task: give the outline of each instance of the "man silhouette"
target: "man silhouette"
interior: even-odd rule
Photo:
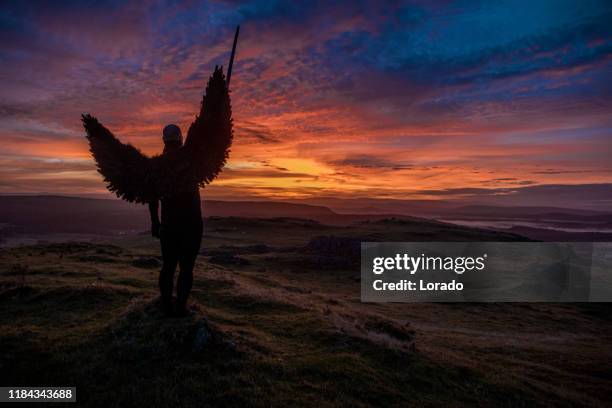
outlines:
[[[180,128],[175,125],[167,125],[163,130],[164,149],[163,154],[151,157],[145,155],[132,145],[123,143],[116,137],[93,116],[85,114],[82,118],[92,154],[109,190],[126,201],[149,205],[153,235],[160,238],[163,261],[163,265],[159,278],[159,286],[162,304],[166,312],[179,315],[188,314],[187,302],[193,281],[193,269],[202,239],[202,221],[199,188],[211,183],[220,173],[228,158],[233,137],[232,112],[228,87],[221,67],[216,67],[206,86],[199,113],[190,126],[184,144]],[[172,299],[175,271],[178,263],[180,269],[177,285],[177,301],[173,308]],[[161,223],[158,213],[161,200]]]
[[[159,286],[162,306],[167,312],[182,315],[188,314],[187,301],[193,282],[193,269],[201,243],[203,228],[199,188],[211,183],[220,173],[228,158],[233,138],[232,114],[229,87],[239,30],[237,26],[232,49],[227,78],[223,73],[223,68],[216,66],[206,86],[199,113],[190,126],[184,144],[180,128],[172,124],[165,127],[163,131],[164,150],[162,155],[149,157],[130,144],[123,143],[95,117],[89,114],[83,114],[82,119],[90,149],[99,172],[103,177],[108,189],[126,201],[149,205],[153,236],[160,238],[163,263],[159,278]],[[177,285],[177,301],[174,309],[172,303],[174,276],[177,264],[180,268]],[[158,213],[161,200],[161,223]]]
[[[199,189],[196,183],[190,191],[183,191],[161,199],[161,223],[158,214],[159,200],[154,200],[149,203],[152,235],[160,239],[163,264],[159,277],[159,285],[162,307],[167,314],[174,314],[181,316],[188,314],[187,303],[188,297],[192,287],[195,261],[200,248],[203,229]],[[180,128],[173,124],[169,124],[163,129],[164,155],[171,155],[179,150],[183,144],[182,136]],[[173,310],[172,299],[175,271],[178,263],[180,269],[177,282],[177,301]]]

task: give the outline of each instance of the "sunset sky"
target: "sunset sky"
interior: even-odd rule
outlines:
[[[228,166],[203,196],[219,198],[264,197],[287,199],[321,196],[397,198],[440,198],[531,191],[543,185],[563,185],[566,190],[612,189],[594,184],[612,183],[612,1],[550,1],[432,2],[197,1],[177,2],[139,1],[2,2],[0,58],[0,193],[96,194],[106,191],[90,157],[79,118],[84,111],[95,115],[121,139],[152,155],[162,150],[161,131],[165,124],[177,123],[185,132],[198,109],[203,87],[215,64],[227,64],[235,25],[242,25],[232,82],[235,140]]]

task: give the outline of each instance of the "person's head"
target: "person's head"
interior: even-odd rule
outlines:
[[[168,124],[170,125],[165,126],[163,130],[164,152],[169,151],[175,150],[181,147],[183,142],[181,130],[178,126],[173,124]]]

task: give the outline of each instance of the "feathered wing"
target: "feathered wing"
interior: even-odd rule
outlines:
[[[137,149],[131,145],[122,143],[105,127],[94,117],[88,114],[81,117],[86,131],[91,153],[96,161],[98,172],[103,176],[109,190],[113,192],[119,197],[130,202],[146,203],[152,200],[156,199],[157,189],[151,178],[154,161],[143,154]]]
[[[222,68],[216,68],[209,80],[202,101],[200,113],[191,125],[183,148],[189,156],[195,179],[202,186],[213,181],[221,171],[229,156],[229,152],[233,138],[231,103]]]

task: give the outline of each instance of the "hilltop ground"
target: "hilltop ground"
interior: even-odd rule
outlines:
[[[235,218],[208,218],[202,250],[196,269],[191,318],[171,319],[161,316],[156,305],[159,244],[146,234],[88,242],[43,243],[0,251],[0,384],[5,385],[76,385],[79,405],[100,407],[127,406],[310,406],[469,405],[492,406],[609,406],[612,402],[612,316],[608,305],[562,304],[364,304],[359,301],[359,269],[355,259],[355,242],[362,240],[408,241],[443,240],[517,240],[518,236],[419,221],[379,221],[348,227],[329,227],[312,222],[286,219],[250,220]]]

